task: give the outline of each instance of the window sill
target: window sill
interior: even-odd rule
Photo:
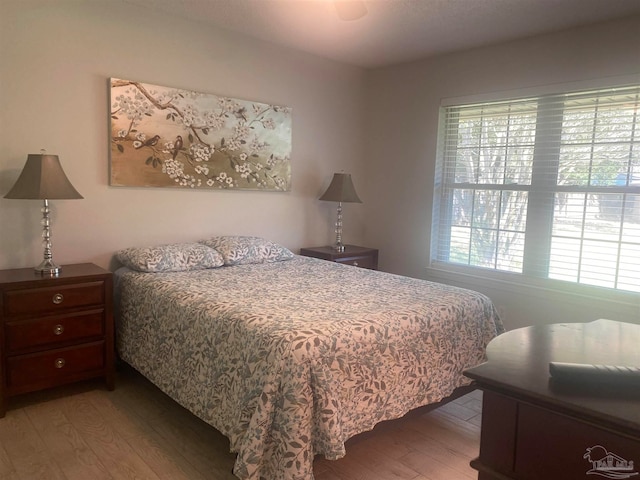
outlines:
[[[479,290],[483,287],[507,293],[537,298],[547,301],[565,301],[570,298],[575,301],[591,301],[608,302],[623,306],[638,308],[640,317],[640,294],[634,292],[617,290],[550,279],[542,279],[527,277],[517,274],[512,274],[479,268],[468,267],[438,262],[426,268],[428,280]]]

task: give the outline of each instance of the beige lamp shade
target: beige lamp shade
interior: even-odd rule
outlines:
[[[68,179],[63,170],[57,155],[37,154],[29,154],[24,167],[19,177],[13,187],[5,196],[5,198],[14,199],[83,199],[82,195],[76,190]]]
[[[337,211],[337,220],[335,225],[336,241],[332,248],[338,252],[345,252],[345,247],[342,241],[342,202],[353,203],[362,203],[355,190],[350,174],[340,173],[335,173],[328,188],[320,198],[320,200],[338,202]]]
[[[320,198],[320,200],[349,203],[362,203],[355,190],[350,174],[342,173],[335,173],[328,188]]]

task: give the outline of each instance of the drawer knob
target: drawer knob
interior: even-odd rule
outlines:
[[[64,331],[64,326],[60,324],[58,324],[54,326],[53,331],[54,335],[61,335]]]
[[[62,303],[64,299],[63,295],[60,293],[55,293],[52,299],[53,303],[57,305]]]
[[[55,367],[55,368],[60,369],[64,367],[66,362],[65,362],[64,358],[57,358],[54,363]]]
[[[358,267],[359,266],[358,261],[354,261],[353,263],[353,267],[354,266]]]

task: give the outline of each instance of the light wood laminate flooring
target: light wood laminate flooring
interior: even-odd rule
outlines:
[[[100,381],[92,381],[12,398],[6,417],[0,420],[0,480],[238,480],[231,473],[235,455],[229,452],[229,442],[223,435],[179,406],[131,368],[121,367],[117,375],[115,392],[108,392]],[[314,463],[315,480],[439,480],[474,479],[478,476],[469,466],[469,461],[478,455],[482,393],[475,391],[427,413],[411,413],[404,418],[378,425],[374,430],[355,437],[347,442],[347,456],[334,462],[317,457]]]

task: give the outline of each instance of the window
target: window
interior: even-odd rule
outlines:
[[[442,152],[436,177],[432,260],[524,275],[640,292],[640,86],[610,89],[477,104],[444,107]]]

